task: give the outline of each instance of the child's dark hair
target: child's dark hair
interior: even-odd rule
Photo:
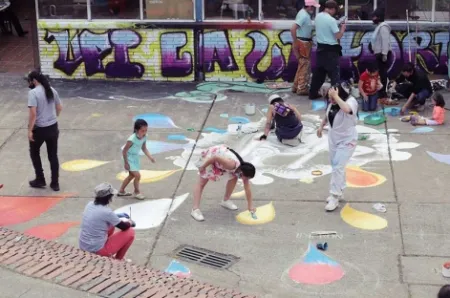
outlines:
[[[248,162],[245,162],[239,154],[234,150],[230,148],[228,148],[238,159],[240,162],[240,166],[239,168],[244,176],[250,179],[254,178],[256,171],[254,165]]]
[[[114,195],[113,194],[109,194],[109,195],[102,197],[96,197],[94,201],[94,204],[97,205],[101,205],[105,206],[109,204],[111,201]]]
[[[414,70],[415,68],[413,63],[409,62],[408,62],[403,65],[402,72],[406,72],[410,73],[414,72]]]
[[[148,125],[148,124],[145,120],[141,119],[137,119],[134,124],[134,133],[135,133],[141,129],[143,127],[147,127]]]
[[[367,66],[367,70],[369,73],[373,73],[379,71],[378,66],[374,63],[372,63]]]
[[[450,285],[443,285],[438,294],[438,298],[450,298]]]
[[[31,82],[35,79],[37,81],[42,85],[45,91],[46,97],[48,102],[51,102],[54,98],[53,90],[52,89],[48,80],[46,76],[45,76],[40,72],[35,70],[35,71],[30,72],[28,75],[28,81]]]
[[[348,82],[344,81],[340,83],[333,86],[331,87],[333,88],[337,88],[338,90],[338,96],[344,101],[348,100],[347,99],[351,94],[351,86]]]
[[[445,108],[445,101],[441,93],[437,92],[435,92],[433,96],[433,98],[436,104],[435,105],[443,108],[444,106]]]

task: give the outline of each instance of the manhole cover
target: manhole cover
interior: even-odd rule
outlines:
[[[186,261],[191,262],[210,267],[217,269],[226,269],[230,267],[240,259],[237,257],[232,255],[228,255],[212,251],[205,249],[187,245],[183,245],[176,249],[174,252],[175,257]]]

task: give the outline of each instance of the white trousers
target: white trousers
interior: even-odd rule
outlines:
[[[337,142],[333,141],[331,135],[329,135],[329,141],[330,163],[332,168],[330,184],[330,194],[337,196],[342,196],[344,190],[346,186],[346,167],[356,148],[356,141],[353,140],[349,141],[345,141]]]

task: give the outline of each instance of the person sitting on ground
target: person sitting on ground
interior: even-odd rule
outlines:
[[[415,68],[414,64],[407,62],[403,67],[401,75],[395,80],[395,85],[400,84],[406,81],[406,80],[410,82],[404,90],[398,90],[396,85],[396,90],[403,95],[408,98],[407,102],[402,106],[401,113],[404,114],[409,109],[416,107],[419,111],[423,110],[425,103],[426,99],[430,97],[433,91],[431,83],[427,75],[421,71]]]
[[[422,125],[435,126],[444,124],[445,118],[445,102],[443,96],[439,93],[435,93],[432,98],[433,105],[434,105],[432,118],[431,119],[420,116],[414,115],[410,116],[406,116],[406,120],[402,118],[403,121],[408,121],[407,117],[410,117],[411,124],[415,126],[416,125]]]
[[[275,133],[279,141],[284,144],[291,146],[295,146],[299,145],[301,141],[300,138],[303,126],[301,120],[301,116],[298,110],[284,101],[279,95],[275,94],[269,97],[269,107],[267,113],[267,120],[264,135],[260,136],[260,140],[266,140],[271,129],[275,126]]]
[[[199,208],[203,191],[209,180],[213,181],[217,181],[227,172],[228,180],[224,198],[220,205],[225,208],[233,211],[239,209],[230,199],[239,178],[241,178],[243,182],[248,205],[248,209],[253,215],[256,211],[253,206],[253,200],[250,185],[250,181],[255,175],[256,169],[251,163],[245,162],[239,154],[232,149],[224,145],[217,145],[209,148],[201,152],[201,158],[195,163],[199,170],[200,178],[194,190],[194,201],[191,216],[198,221],[204,221],[203,215]]]
[[[362,110],[367,112],[368,111],[376,111],[377,109],[378,95],[378,91],[383,87],[381,83],[378,68],[375,64],[370,64],[364,72],[360,76],[358,85],[360,94],[363,98],[363,103]]]
[[[438,297],[436,298],[450,298],[450,285],[445,285],[443,286],[442,286],[438,294]]]
[[[108,206],[114,196],[118,192],[108,183],[102,183],[95,188],[95,201],[89,202],[85,208],[81,225],[81,230],[79,240],[79,246],[81,250],[97,254],[103,256],[112,257],[119,260],[122,260],[135,238],[135,232],[133,228],[134,224],[132,221],[125,218],[119,218]],[[114,233],[115,227],[122,231]]]

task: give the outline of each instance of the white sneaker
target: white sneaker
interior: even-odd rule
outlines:
[[[203,215],[201,211],[199,210],[201,209],[196,209],[191,211],[191,216],[197,221],[203,221],[205,220]]]
[[[327,197],[326,201],[327,203],[332,199],[335,197],[333,195],[329,195],[331,196]],[[342,200],[344,197],[343,193],[340,197],[337,198],[340,200]]]
[[[228,201],[223,201],[219,204],[223,207],[229,210],[236,211],[234,210],[238,210],[238,207],[230,200],[226,200]]]
[[[325,205],[325,210],[330,212],[335,210],[339,205],[339,199],[335,197],[330,197],[328,201],[326,207]]]

